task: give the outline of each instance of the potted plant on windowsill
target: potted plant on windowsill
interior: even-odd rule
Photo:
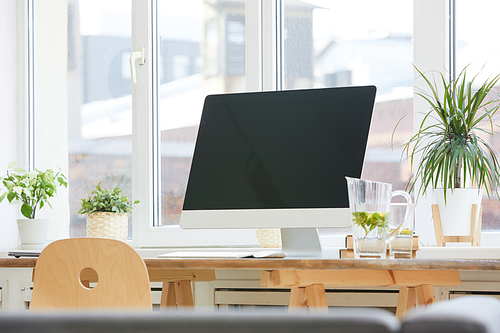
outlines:
[[[422,196],[430,188],[434,189],[434,201],[438,203],[443,235],[469,236],[471,225],[471,209],[473,204],[481,205],[482,189],[486,190],[489,200],[493,191],[498,195],[497,189],[500,184],[500,171],[495,149],[483,137],[495,135],[493,118],[500,106],[499,94],[493,89],[500,79],[500,74],[481,83],[478,89],[472,88],[478,82],[478,73],[468,81],[466,66],[456,78],[448,81],[442,73],[437,74],[437,80],[431,78],[429,73],[423,73],[415,67],[429,91],[417,88],[416,94],[426,100],[430,109],[424,113],[424,117],[417,131],[402,147],[409,159],[412,170],[415,163],[419,163],[406,187],[411,191],[415,189],[415,183],[419,182],[417,197]],[[419,153],[421,157],[417,160]]]
[[[139,201],[137,200],[132,203],[128,201],[127,197],[122,195],[122,191],[118,188],[111,190],[102,189],[100,182],[93,191],[89,195],[87,199],[82,199],[81,208],[78,213],[81,214],[87,214],[87,237],[99,237],[112,238],[126,241],[128,237],[128,214]]]
[[[57,192],[57,187],[63,186],[67,188],[67,179],[60,171],[56,172],[50,169],[42,171],[36,169],[29,171],[16,167],[16,162],[11,162],[8,166],[7,172],[5,176],[1,178],[4,190],[0,197],[0,203],[6,198],[10,203],[17,202],[21,202],[20,212],[26,219],[17,219],[21,248],[27,249],[32,248],[40,248],[44,246],[46,241],[49,225],[49,219],[36,219],[36,212],[47,205],[51,207],[49,199],[55,196]]]

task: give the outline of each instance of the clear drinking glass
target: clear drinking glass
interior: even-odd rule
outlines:
[[[393,232],[399,226],[400,231],[394,238],[389,240],[389,255],[391,259],[397,258],[398,259],[411,259],[412,257],[414,223],[414,204],[406,202],[408,203],[391,203],[390,206],[389,232]]]
[[[349,204],[353,219],[352,220],[353,241],[355,258],[386,258],[387,240],[393,238],[399,233],[401,225],[407,220],[410,215],[408,209],[404,218],[399,224],[396,224],[395,228],[389,235],[390,206],[392,197],[401,195],[411,204],[411,198],[407,192],[401,191],[392,191],[392,184],[358,179],[346,177],[348,185]]]

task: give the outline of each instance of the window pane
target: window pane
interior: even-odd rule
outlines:
[[[460,72],[464,67],[469,65],[468,76],[473,77],[471,76],[481,71],[481,75],[477,78],[477,82],[481,82],[490,77],[500,74],[500,45],[494,42],[497,26],[496,22],[498,10],[500,10],[500,3],[493,0],[480,0],[472,2],[461,0],[457,0],[456,5],[456,46],[457,50],[456,59],[456,71]],[[500,230],[500,203],[496,195],[489,201],[485,192],[483,195],[482,230],[496,231]],[[484,136],[482,137],[498,150],[500,149],[500,138],[498,134],[494,136]],[[495,90],[500,93],[500,86],[496,86]]]
[[[204,100],[207,94],[245,91],[245,4],[243,0],[194,0],[178,1],[158,0],[158,15],[159,53],[158,66],[159,74],[158,103],[161,138],[161,225],[174,225],[179,223],[193,151]]]
[[[125,196],[131,197],[132,135],[131,87],[129,63],[131,48],[131,1],[113,0],[101,0],[97,1],[68,1],[68,54],[67,75],[68,97],[68,145],[71,225],[70,236],[86,236],[86,216],[77,214],[80,208],[81,198],[86,198],[100,181],[102,188],[111,189],[119,187]]]
[[[300,88],[374,85],[378,88],[362,178],[393,183],[393,189],[403,189],[410,174],[409,168],[405,165],[399,165],[401,154],[401,148],[398,144],[391,148],[391,137],[397,121],[404,115],[412,112],[412,54],[412,0],[382,0],[378,1],[360,0],[352,1],[310,0],[301,1],[285,0],[284,5],[285,14],[283,39],[284,51],[284,89],[296,89]],[[399,126],[394,139],[398,141],[412,134],[412,117],[407,117]],[[334,232],[339,230],[322,230],[323,233]]]

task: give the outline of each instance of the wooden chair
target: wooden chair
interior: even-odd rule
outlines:
[[[100,238],[70,238],[56,241],[50,244],[41,252],[35,267],[33,281],[33,292],[29,310],[38,310],[64,308],[92,309],[99,308],[123,308],[151,310],[152,306],[150,283],[147,269],[142,259],[133,248],[119,240]]]

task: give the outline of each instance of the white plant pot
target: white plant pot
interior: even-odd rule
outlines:
[[[434,189],[434,200],[436,204],[438,204],[443,236],[470,236],[471,215],[472,205],[474,204],[481,205],[482,197],[482,190],[478,190],[477,188],[460,188],[453,191],[449,190],[447,192],[446,205],[444,199],[444,189]]]
[[[20,249],[41,249],[46,246],[48,232],[49,228],[49,219],[17,219],[20,243]]]

